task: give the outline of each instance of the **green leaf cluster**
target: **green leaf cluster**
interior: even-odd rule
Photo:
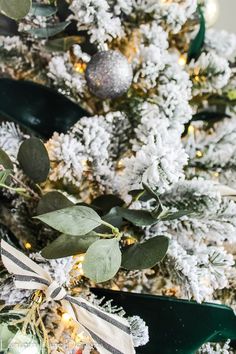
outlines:
[[[124,201],[113,195],[106,195],[98,197],[92,202],[91,207],[84,205],[75,205],[64,208],[65,202],[56,192],[52,192],[41,200],[40,204],[45,204],[47,210],[51,211],[35,217],[61,233],[57,239],[42,250],[42,255],[46,258],[59,258],[77,254],[86,253],[83,265],[83,269],[85,276],[98,283],[107,281],[114,277],[121,266],[127,270],[142,269],[152,267],[162,260],[167,252],[168,244],[168,238],[162,236],[158,236],[150,240],[141,243],[137,242],[133,245],[124,248],[124,243],[125,235],[120,230],[127,220],[133,225],[144,226],[152,224],[154,219],[150,214],[146,215],[145,211],[133,211],[124,207]],[[57,204],[52,202],[54,197],[59,201]],[[139,215],[143,215],[142,219]],[[43,210],[41,205],[40,210]]]
[[[123,226],[132,230],[136,228],[143,234],[142,228],[153,225],[161,220],[171,220],[186,215],[185,211],[172,212],[162,206],[158,195],[145,184],[143,190],[133,194],[133,198],[155,199],[157,206],[152,210],[133,210],[128,208],[122,199],[114,195],[104,195],[94,199],[90,207],[85,204],[75,205],[59,191],[52,191],[42,196],[39,201],[35,218],[62,234],[42,250],[42,255],[49,259],[65,257],[85,253],[85,259],[83,265],[84,275],[96,282],[104,282],[114,277],[120,267],[130,270],[150,268],[154,266],[164,258],[168,248],[168,238],[164,236],[158,236],[140,243],[138,236],[130,235],[135,241],[134,245],[126,246],[127,232],[122,231]],[[43,142],[37,138],[31,138],[24,141],[19,148],[18,157],[19,164],[26,175],[35,183],[43,183],[47,178],[50,167],[49,157]],[[4,151],[0,150],[0,165],[2,169],[0,173],[0,186],[5,186],[7,179],[12,176],[13,166],[10,158]]]

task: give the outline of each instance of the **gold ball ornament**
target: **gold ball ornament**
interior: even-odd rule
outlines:
[[[219,17],[220,11],[220,7],[219,0],[205,0],[204,12],[206,24],[208,28],[214,26],[217,21]]]

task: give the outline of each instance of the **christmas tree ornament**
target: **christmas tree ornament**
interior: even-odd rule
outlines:
[[[204,10],[204,14],[207,27],[210,27],[214,26],[218,19],[219,18],[220,10],[219,0],[206,0],[205,3]]]
[[[41,347],[40,343],[31,335],[23,334],[21,331],[17,332],[17,333],[9,344],[7,354],[43,354],[45,351]]]
[[[23,310],[9,309],[4,308],[0,313],[0,333],[1,347],[2,353],[7,354],[47,354],[42,345],[42,339],[39,331],[34,331],[28,328],[23,332],[22,329],[24,323],[24,319],[27,313],[27,310]]]
[[[106,312],[90,303],[90,302],[81,297],[73,297],[67,294],[66,290],[55,281],[53,281],[49,273],[26,256],[3,240],[1,242],[1,251],[2,261],[7,270],[11,273],[15,275],[14,281],[16,288],[36,290],[32,307],[26,317],[29,324],[33,320],[35,312],[41,310],[36,306],[43,301],[47,302],[51,300],[58,301],[62,301],[66,307],[68,312],[74,321],[79,323],[85,331],[89,334],[100,354],[110,354],[114,353],[127,354],[134,354],[135,352],[129,323],[125,318],[112,314]],[[13,354],[19,354],[17,352]]]
[[[132,82],[133,74],[132,68],[125,57],[118,51],[109,50],[99,52],[93,56],[87,67],[86,72],[86,78],[88,86],[91,92],[96,96],[103,99],[107,99],[108,98],[113,99],[118,97],[125,93],[129,88]]]

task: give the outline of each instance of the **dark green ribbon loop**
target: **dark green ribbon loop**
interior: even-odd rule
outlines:
[[[90,115],[78,105],[56,91],[47,87],[28,81],[17,81],[6,78],[0,78],[0,117],[13,121],[21,125],[30,130],[35,134],[43,138],[50,138],[55,131],[60,133],[64,133],[82,117]]]
[[[92,289],[93,293],[100,297],[104,296],[108,299],[112,299],[115,305],[122,306],[129,315],[138,315],[145,321],[149,328],[150,341],[147,345],[137,348],[137,354],[194,354],[204,343],[213,342],[224,342],[229,339],[236,340],[236,317],[232,309],[226,306],[210,303],[204,303],[200,304],[194,301],[182,300],[170,297],[148,295],[99,289]]]

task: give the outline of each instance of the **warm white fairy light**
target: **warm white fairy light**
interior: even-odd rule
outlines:
[[[26,241],[24,245],[27,250],[30,250],[32,247],[31,243],[27,242]]]
[[[220,9],[219,0],[207,0],[205,4],[205,9],[204,13],[207,26],[208,27],[212,27],[217,21],[219,17]]]
[[[62,321],[67,323],[68,322],[71,320],[71,315],[68,313],[66,312],[62,314]]]
[[[186,65],[187,61],[186,55],[181,55],[179,58],[178,62],[180,66],[184,67]]]
[[[195,132],[195,130],[194,126],[190,125],[188,128],[188,134],[191,135]]]

